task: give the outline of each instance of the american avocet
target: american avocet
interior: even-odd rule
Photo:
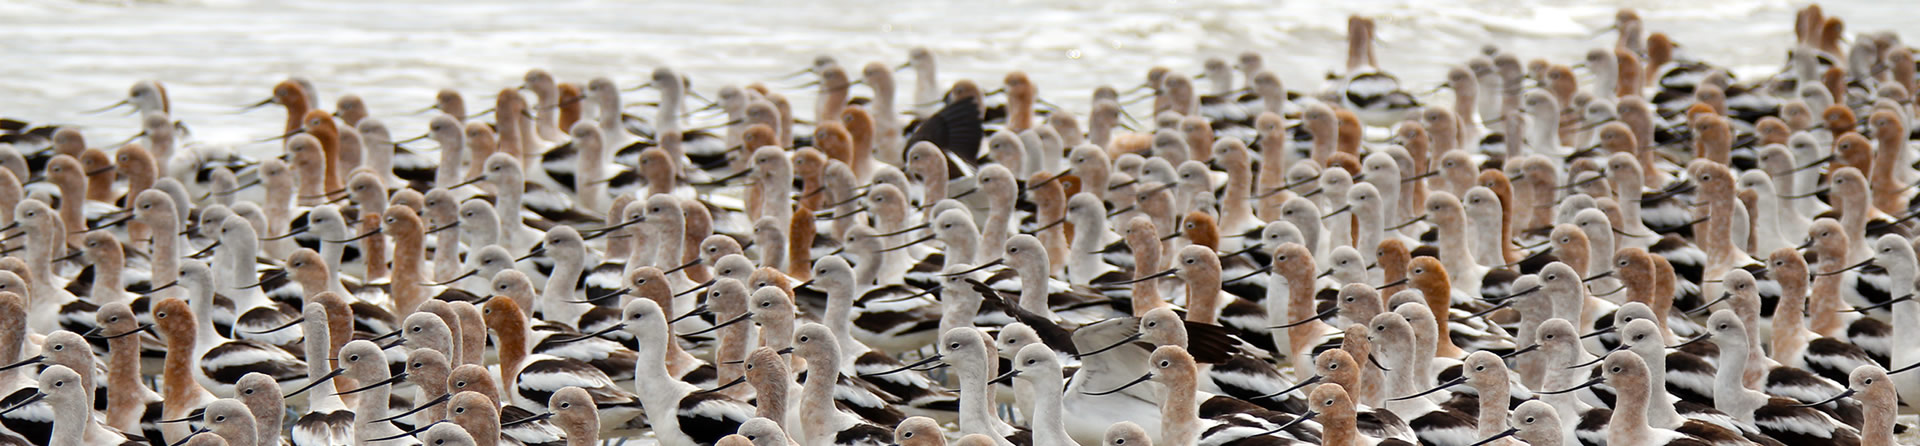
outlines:
[[[1419,344],[1416,329],[1400,312],[1387,312],[1376,316],[1368,322],[1367,339],[1379,357],[1395,365],[1388,367],[1383,364],[1379,367],[1389,373],[1386,389],[1388,395],[1412,395],[1430,387],[1435,375],[1426,375],[1428,367],[1422,367],[1420,363],[1432,359],[1417,355]],[[1425,398],[1389,399],[1385,404],[1386,408],[1407,421],[1416,434],[1425,442],[1444,442],[1448,444],[1468,444],[1472,442],[1474,420],[1465,414],[1442,407]],[[1375,357],[1370,355],[1369,362],[1381,362]]]
[[[1150,311],[1139,320],[1140,339],[1155,345],[1176,345],[1201,354],[1195,360],[1203,364],[1199,372],[1203,379],[1199,383],[1204,390],[1221,392],[1237,398],[1250,399],[1277,391],[1289,385],[1279,382],[1281,375],[1274,367],[1254,355],[1264,353],[1255,351],[1230,333],[1222,330],[1218,326],[1199,321],[1183,320],[1169,307],[1161,307]]]
[[[161,402],[161,395],[156,393],[140,379],[141,341],[137,334],[151,331],[142,328],[128,302],[106,302],[96,313],[97,326],[108,336],[107,381],[109,392],[106,411],[102,420],[108,426],[127,432],[144,431],[141,422],[151,410],[156,417],[159,411],[155,405]]]
[[[1315,308],[1315,292],[1317,288],[1310,275],[1315,269],[1313,256],[1306,247],[1296,243],[1286,243],[1279,246],[1273,255],[1272,266],[1276,272],[1270,280],[1278,282],[1270,285],[1267,300],[1269,308],[1269,321],[1283,325],[1311,319],[1317,312]],[[1291,359],[1295,370],[1308,370],[1311,366],[1311,353],[1337,344],[1342,335],[1339,329],[1317,320],[1271,331],[1276,346],[1285,349]],[[1274,305],[1283,305],[1284,311],[1273,311]],[[1275,296],[1275,290],[1284,290],[1285,295]],[[1285,315],[1280,319],[1273,318],[1276,313]]]
[[[893,430],[893,438],[895,443],[905,446],[945,446],[947,441],[939,423],[931,418],[921,417],[912,417],[904,421]]]
[[[24,320],[26,316],[25,301],[18,295],[11,292],[0,292],[0,316],[12,316],[6,324],[0,324],[0,341],[5,341],[4,347],[0,347],[0,356],[10,364],[30,365],[37,361],[23,361],[27,348],[31,346]],[[51,418],[43,405],[33,411],[0,419],[12,422],[6,427],[14,434],[0,437],[11,438],[25,434],[21,431],[47,431],[47,424]],[[9,395],[24,398],[34,394],[34,378],[19,366],[0,372],[0,384],[4,384]],[[3,273],[0,278],[19,280],[10,273]]]
[[[423,428],[425,432],[418,434],[418,440],[420,444],[428,444],[438,446],[477,446],[481,445],[472,434],[457,424],[447,423],[437,423]]]
[[[47,441],[52,445],[79,445],[83,444],[128,445],[144,443],[144,438],[102,425],[91,415],[91,402],[86,397],[89,391],[84,388],[80,374],[62,365],[54,365],[41,372],[38,381],[38,390],[32,398],[14,407],[26,406],[28,402],[45,399],[53,409],[52,431]],[[246,415],[244,406],[239,406],[240,413]],[[248,423],[248,434],[252,434],[252,425]],[[249,421],[252,415],[247,414]]]
[[[734,434],[724,437],[715,445],[740,446],[785,446],[793,444],[793,440],[773,421],[765,418],[753,418],[742,424],[739,430]]]
[[[54,157],[46,163],[41,174],[43,179],[57,187],[61,197],[75,197],[69,200],[61,200],[58,207],[59,213],[69,232],[75,234],[97,225],[112,214],[117,215],[120,210],[114,205],[108,202],[93,199],[89,177],[94,171],[83,166],[82,161],[73,156],[69,156],[63,154]],[[111,191],[111,184],[107,183],[106,187]],[[111,169],[110,163],[106,168]]]
[[[1478,444],[1501,444],[1496,442],[1503,438],[1510,436],[1533,446],[1557,446],[1566,444],[1559,431],[1561,423],[1558,413],[1551,405],[1539,400],[1529,400],[1516,406],[1509,417],[1500,426],[1512,426],[1492,436],[1483,438]]]
[[[1355,445],[1368,444],[1396,446],[1416,444],[1408,439],[1395,437],[1381,438],[1369,438],[1362,430],[1355,403],[1341,385],[1329,383],[1316,386],[1307,400],[1310,408],[1306,415],[1318,420],[1322,427],[1321,445]]]
[[[1506,350],[1519,347],[1512,345],[1510,336],[1501,328],[1495,325],[1479,325],[1453,321],[1453,312],[1463,310],[1486,311],[1471,300],[1464,300],[1458,295],[1457,286],[1449,289],[1449,273],[1440,260],[1425,256],[1414,258],[1407,266],[1409,288],[1421,291],[1422,303],[1437,326],[1436,336],[1433,342],[1437,353],[1442,357],[1459,359],[1464,357],[1466,349],[1478,350],[1485,349]],[[1516,276],[1512,271],[1496,270],[1502,277],[1488,276],[1503,279]],[[1511,280],[1498,286],[1505,288],[1511,288]],[[1502,295],[1511,295],[1512,291],[1503,290]]]
[[[494,400],[503,418],[526,422],[515,426],[504,427],[509,436],[519,438],[520,434],[516,432],[523,427],[545,428],[543,430],[552,430],[551,426],[542,426],[544,419],[517,405],[498,405],[499,390],[493,378],[494,374],[479,365],[466,364],[455,367],[449,375],[447,383],[448,390],[451,394],[445,394],[445,399],[437,399],[430,403],[450,401],[452,394],[470,391]],[[550,441],[557,436],[557,432],[547,432],[541,441]]]
[[[1742,423],[1753,425],[1767,436],[1786,444],[1810,444],[1824,442],[1839,444],[1858,444],[1862,432],[1794,399],[1773,397],[1746,387],[1744,377],[1751,354],[1745,326],[1732,311],[1719,310],[1709,318],[1708,329],[1715,342],[1722,345],[1720,369],[1716,374],[1714,396],[1715,407],[1734,417]]]
[[[182,300],[168,298],[155,303],[151,311],[154,322],[154,326],[167,344],[167,355],[162,375],[164,396],[161,414],[162,419],[181,419],[204,407],[217,398],[195,379],[196,372],[199,368],[200,356],[195,348],[196,332],[212,328],[196,328],[200,324],[188,304]],[[191,428],[183,423],[171,423],[161,427],[166,439],[172,441],[182,441],[189,436]]]
[[[648,419],[656,435],[662,442],[683,445],[698,444],[712,442],[732,431],[751,416],[751,411],[745,404],[719,393],[701,390],[667,374],[664,362],[667,343],[677,342],[668,330],[666,317],[658,304],[648,299],[637,299],[626,304],[623,311],[624,329],[632,333],[639,341],[641,357],[636,374],[638,389],[637,398],[650,415]]]
[[[244,403],[234,399],[220,399],[210,404],[200,417],[205,424],[201,430],[217,435],[226,440],[229,445],[256,445],[256,424],[252,413]]]
[[[532,352],[529,345],[530,330],[528,316],[512,298],[490,298],[482,307],[487,327],[494,331],[500,359],[499,375],[502,398],[521,408],[542,408],[556,390],[571,386],[593,390],[596,394],[596,405],[601,408],[603,430],[625,429],[627,423],[638,417],[641,402],[635,394],[620,388],[607,374],[591,364],[579,360]]]
[[[1030,344],[1020,349],[1013,359],[1013,368],[994,380],[1018,379],[1029,383],[1034,393],[1034,407],[1032,423],[1035,446],[1064,446],[1077,445],[1066,429],[1062,396],[1064,389],[1064,378],[1059,358],[1052,349],[1043,344]]]
[[[363,393],[354,403],[352,414],[352,435],[355,442],[369,442],[373,439],[390,437],[403,431],[386,420],[391,390],[390,385],[405,378],[404,374],[393,376],[388,368],[386,359],[379,346],[371,341],[359,340],[347,343],[336,353],[340,365],[328,375],[344,376],[363,386],[356,389],[342,391],[341,394]]]
[[[1509,294],[1503,287],[1509,284],[1513,275],[1510,271],[1494,268],[1474,262],[1469,248],[1471,239],[1467,226],[1465,209],[1458,198],[1443,192],[1428,194],[1425,208],[1429,220],[1442,232],[1440,236],[1439,264],[1445,265],[1446,283],[1452,288],[1450,293],[1459,293],[1469,297],[1500,296]]]
[[[1262,444],[1299,444],[1319,439],[1321,426],[1308,422],[1314,417],[1306,414],[1294,415],[1265,410],[1236,399],[1197,392],[1196,365],[1191,356],[1178,346],[1160,346],[1149,358],[1149,371],[1121,389],[1149,381],[1161,384],[1164,403],[1160,412],[1162,444],[1205,444],[1246,441]],[[1104,393],[1118,392],[1119,388]]]
[[[22,359],[22,363],[40,363],[65,366],[73,370],[85,370],[80,379],[80,384],[85,393],[84,398],[90,411],[95,406],[97,394],[104,399],[111,391],[102,387],[106,383],[98,379],[107,372],[104,368],[105,364],[98,362],[91,345],[78,333],[62,330],[47,334],[41,342],[40,354],[33,357]]]
[[[953,365],[960,389],[959,396],[959,427],[961,432],[985,435],[992,439],[992,443],[1004,446],[1011,444],[1026,444],[1030,442],[1030,432],[1016,429],[993,414],[989,405],[995,400],[993,389],[989,382],[993,377],[997,361],[991,343],[980,330],[970,327],[957,327],[944,334],[941,339],[941,353],[929,359]]]
[[[908,401],[915,407],[934,412],[951,412],[954,398],[951,392],[937,390],[932,381],[922,373],[911,371],[884,354],[870,351],[855,358],[850,370],[866,380],[860,381],[842,378],[835,394],[840,404],[867,419],[883,424],[890,424],[904,416],[894,406],[901,401]],[[757,277],[752,281],[760,288],[750,297],[753,319],[760,327],[761,344],[769,348],[782,349],[790,347],[794,338],[796,313],[785,287]],[[795,356],[791,361],[797,369],[807,362]]]
[[[279,347],[256,341],[230,339],[215,332],[213,316],[215,295],[211,272],[206,265],[196,261],[188,261],[182,270],[180,279],[181,287],[191,290],[192,315],[197,317],[195,332],[188,333],[194,340],[191,354],[198,357],[197,365],[192,371],[194,379],[216,394],[232,394],[234,381],[247,372],[262,372],[285,381],[299,381],[299,373],[304,363]]]
[[[455,393],[447,404],[447,421],[462,428],[473,437],[477,445],[528,443],[517,438],[504,435],[500,408],[494,405],[490,398],[478,392],[469,391]],[[536,422],[547,418],[529,414],[528,416],[516,421],[523,424]],[[549,436],[540,440],[549,443],[556,442],[561,439]]]
[[[590,446],[598,443],[599,427],[599,418],[592,397],[587,390],[576,387],[568,387],[557,391],[549,401],[548,406],[552,414],[551,418],[554,425],[564,431],[567,446]]]
[[[228,264],[220,266],[226,270],[214,274],[227,276],[228,288],[219,290],[234,301],[233,337],[254,340],[285,348],[296,343],[302,335],[298,330],[289,329],[267,334],[258,334],[266,329],[283,325],[295,317],[269,298],[262,288],[276,288],[286,283],[284,270],[264,275],[258,272],[259,238],[252,224],[237,215],[224,219],[218,230],[222,251],[227,254],[224,259]]]
[[[935,308],[911,297],[924,293],[923,288],[932,284],[914,284],[904,275],[912,268],[922,270],[922,278],[929,279],[939,270],[932,262],[907,259],[892,259],[881,245],[883,237],[875,235],[872,229],[860,224],[848,233],[849,239],[842,245],[850,256],[860,259],[849,278],[839,278],[850,281],[857,293],[856,303],[861,316],[856,317],[856,327],[865,342],[871,342],[874,347],[884,352],[897,352],[915,349],[930,344],[935,336],[931,329]],[[827,279],[816,273],[813,278],[818,281]],[[876,189],[890,189],[890,186],[880,185]]]
[[[255,373],[246,375],[238,382],[236,395],[237,401],[244,404],[251,419],[251,424],[254,428],[253,437],[257,445],[276,445],[283,444],[281,428],[286,409],[284,399],[278,384],[269,376]]]
[[[361,326],[360,330],[374,334],[383,334],[391,332],[398,326],[400,321],[384,307],[374,303],[385,299],[376,299],[385,291],[376,285],[358,285],[354,288],[349,288],[339,280],[341,276],[334,275],[327,267],[322,255],[301,247],[286,259],[285,267],[292,281],[300,286],[310,297],[322,292],[331,292],[343,298],[353,297],[341,304],[351,308],[352,314],[341,317],[352,317],[351,323]]]
[[[448,382],[450,378],[452,367],[446,355],[438,351],[427,349],[415,349],[407,354],[406,366],[407,382],[413,384],[419,392],[420,396],[413,399],[416,407],[399,417],[413,416],[412,425],[419,426],[446,419],[446,407],[440,403],[440,399],[450,399],[452,394],[448,390]]]
[[[838,384],[841,356],[835,336],[826,326],[809,323],[800,327],[794,334],[794,354],[809,362],[808,380],[803,388],[798,416],[801,423],[796,430],[803,433],[801,440],[806,444],[881,444],[892,435],[887,429],[860,420],[853,415],[834,407],[833,394]]]
[[[1470,397],[1458,392],[1454,397],[1462,403],[1469,399],[1477,405],[1476,422],[1477,433],[1482,439],[1496,435],[1508,416],[1508,408],[1520,399],[1512,398],[1514,391],[1526,392],[1525,387],[1513,388],[1510,375],[1502,357],[1486,351],[1476,351],[1467,357],[1461,368],[1462,376],[1441,385],[1435,389],[1450,387],[1450,383],[1467,383],[1475,393]]]
[[[49,333],[59,326],[86,332],[87,326],[92,325],[91,305],[83,302],[64,288],[64,279],[54,274],[53,265],[56,258],[66,256],[68,242],[60,223],[60,217],[46,203],[36,200],[26,200],[19,203],[14,210],[16,222],[24,229],[27,242],[24,258],[27,262],[27,278],[30,286],[26,291],[29,296],[28,327],[39,333]]]
[[[1682,350],[1669,353],[1656,324],[1648,317],[1640,317],[1621,321],[1622,343],[1620,349],[1632,352],[1639,356],[1646,365],[1650,396],[1655,403],[1648,406],[1647,421],[1651,426],[1671,428],[1686,434],[1707,438],[1729,438],[1746,436],[1758,433],[1727,414],[1702,405],[1698,399],[1708,394],[1717,395],[1718,391],[1700,392],[1696,381],[1712,379],[1701,375],[1711,375],[1718,371],[1706,371],[1706,362]],[[1671,389],[1676,387],[1690,394],[1677,399]],[[1631,303],[1620,312],[1625,314],[1641,306]]]
[[[1365,421],[1359,424],[1361,437],[1384,439],[1392,438],[1410,442],[1415,441],[1414,433],[1403,420],[1393,413],[1383,408],[1365,406],[1359,399],[1383,400],[1377,395],[1364,395],[1360,393],[1377,393],[1382,390],[1378,384],[1370,382],[1380,379],[1376,375],[1380,372],[1379,368],[1371,366],[1372,360],[1364,371],[1353,355],[1368,356],[1368,352],[1363,351],[1365,346],[1364,327],[1357,324],[1349,327],[1352,334],[1348,339],[1348,346],[1324,351],[1314,358],[1314,373],[1285,391],[1290,393],[1295,389],[1322,382],[1339,385],[1344,389],[1352,389],[1356,415],[1356,419]],[[1351,354],[1346,348],[1355,349]]]
[[[1340,81],[1339,93],[1343,107],[1356,111],[1369,125],[1382,126],[1401,121],[1406,114],[1420,108],[1420,103],[1410,94],[1402,90],[1397,78],[1379,69],[1373,50],[1373,42],[1376,38],[1373,20],[1369,18],[1353,17],[1349,24],[1349,61],[1346,73]],[[1364,57],[1364,67],[1355,58],[1356,52]]]
[[[993,254],[1018,274],[1020,293],[1016,305],[1024,311],[1049,320],[1057,318],[1083,323],[1101,319],[1113,311],[1103,303],[1110,301],[1106,297],[1069,285],[1061,284],[1048,275],[1049,262],[1045,246],[1036,238],[1030,235],[1021,234],[1012,237],[1004,243],[1004,249]]]
[[[1593,355],[1580,345],[1580,335],[1566,319],[1551,318],[1541,323],[1537,340],[1542,349],[1536,358],[1545,358],[1543,379],[1540,388],[1545,389],[1571,388],[1587,376],[1584,367],[1573,367],[1590,363]],[[1572,392],[1554,393],[1542,390],[1535,392],[1539,399],[1551,405],[1557,412],[1568,414],[1561,422],[1559,428],[1564,444],[1597,444],[1605,440],[1605,419],[1611,415],[1605,408],[1593,409]]]
[[[1806,324],[1809,313],[1817,315],[1824,311],[1836,311],[1820,303],[1819,293],[1838,291],[1838,273],[1846,271],[1836,266],[1841,261],[1832,259],[1845,242],[1838,223],[1830,219],[1822,219],[1815,222],[1811,232],[1816,253],[1822,256],[1825,272],[1809,272],[1802,258],[1791,248],[1781,248],[1769,257],[1769,274],[1779,278],[1783,291],[1773,312],[1768,332],[1771,343],[1770,357],[1785,366],[1810,371],[1835,382],[1847,375],[1847,371],[1876,361],[1859,346],[1844,340],[1811,331]],[[1893,249],[1891,245],[1904,245],[1911,250],[1909,243],[1896,239],[1875,242],[1883,247]],[[1805,285],[1809,278],[1815,283],[1811,294]]]
[[[1619,395],[1606,428],[1607,444],[1617,444],[1707,445],[1719,443],[1665,428],[1654,427],[1648,424],[1646,409],[1649,403],[1647,373],[1647,367],[1638,356],[1630,352],[1615,352],[1608,355],[1603,362],[1603,377],[1595,379],[1575,388],[1595,385],[1605,382],[1619,390]],[[1735,438],[1724,440],[1745,443],[1745,439]]]
[[[790,424],[796,426],[794,430],[798,432],[800,428],[797,411],[788,411],[788,405],[803,404],[802,395],[793,394],[792,389],[796,384],[788,366],[789,359],[784,357],[776,350],[766,347],[760,347],[751,352],[742,362],[743,376],[754,391],[755,418],[770,420],[783,429]]]

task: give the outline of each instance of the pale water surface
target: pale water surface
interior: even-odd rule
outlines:
[[[238,106],[265,98],[276,81],[295,74],[314,80],[327,107],[342,93],[359,93],[399,137],[422,133],[427,117],[405,115],[430,104],[434,91],[449,86],[467,93],[470,112],[489,106],[499,88],[518,84],[527,68],[542,67],[574,83],[601,74],[634,86],[655,66],[669,65],[690,76],[696,91],[711,93],[722,85],[762,80],[774,85],[796,85],[802,80],[771,81],[825,53],[854,68],[869,61],[901,63],[912,46],[927,46],[937,54],[942,85],[966,77],[995,88],[1008,70],[1026,70],[1047,99],[1084,114],[1089,91],[1100,84],[1126,88],[1141,82],[1148,67],[1159,64],[1197,74],[1203,58],[1257,50],[1292,89],[1318,90],[1327,71],[1343,64],[1345,17],[1353,13],[1379,17],[1380,63],[1411,85],[1424,89],[1486,44],[1497,44],[1524,55],[1571,63],[1591,47],[1612,45],[1612,35],[1595,36],[1621,7],[1638,8],[1652,30],[1670,33],[1692,54],[1751,76],[1777,69],[1792,38],[1792,13],[1801,3],[1778,0],[1659,1],[1643,0],[1278,0],[1126,1],[1025,0],[823,1],[736,0],[679,2],[472,0],[449,1],[333,0],[314,1],[198,0],[111,2],[46,0],[0,0],[0,116],[82,125],[95,146],[119,140],[137,131],[137,118],[80,113],[120,100],[134,80],[148,78],[166,82],[177,118],[189,123],[196,143],[225,145],[278,133],[283,118],[276,109],[233,115]],[[1902,29],[1918,16],[1896,1],[1843,0],[1823,3],[1828,14],[1847,18],[1850,32]],[[811,89],[788,91],[798,110],[811,110]],[[902,73],[900,101],[911,101],[911,74]],[[652,100],[654,92],[629,93],[628,102]],[[274,147],[263,144],[242,150],[260,154]]]

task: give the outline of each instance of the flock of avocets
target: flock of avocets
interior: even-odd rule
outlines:
[[[305,80],[281,81],[257,107],[284,107],[280,156],[251,158],[190,144],[159,81],[137,81],[122,104],[135,110],[145,131],[110,148],[87,143],[81,129],[8,120],[0,140],[0,298],[0,443],[45,445],[589,445],[641,439],[670,446],[991,445],[1890,445],[1920,398],[1916,245],[1915,54],[1891,33],[1853,33],[1813,5],[1798,12],[1797,39],[1780,73],[1746,81],[1689,54],[1627,9],[1615,15],[1617,40],[1570,66],[1494,47],[1460,62],[1445,79],[1453,103],[1427,106],[1374,63],[1372,20],[1349,19],[1349,61],[1319,92],[1289,92],[1255,53],[1208,61],[1198,75],[1156,66],[1138,89],[1099,88],[1084,119],[1039,97],[1039,82],[1015,70],[993,91],[967,79],[940,85],[932,52],[915,49],[903,65],[873,62],[853,71],[827,56],[780,81],[819,87],[816,110],[795,112],[779,87],[723,86],[707,101],[670,68],[651,72],[654,103],[622,103],[624,89],[606,78],[568,84],[537,68],[471,115],[459,91],[441,91],[424,136],[396,138],[358,96],[344,95],[327,111]],[[915,76],[913,100],[896,106],[897,70]],[[1126,105],[1150,99],[1154,115],[1135,120]]]

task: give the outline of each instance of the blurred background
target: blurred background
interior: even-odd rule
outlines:
[[[1381,68],[1398,75],[1410,91],[1426,91],[1438,83],[1448,65],[1462,62],[1488,43],[1526,56],[1576,62],[1587,49],[1613,45],[1614,35],[1603,32],[1618,8],[1636,8],[1653,30],[1673,36],[1685,54],[1733,68],[1742,80],[1778,72],[1792,38],[1792,12],[1805,3],[1776,0],[1658,1],[1644,0],[1190,0],[1128,1],[1040,0],[930,0],[890,2],[859,0],[733,0],[682,2],[580,0],[326,1],[206,0],[128,1],[0,0],[0,116],[82,125],[96,145],[136,133],[138,120],[118,113],[82,114],[122,99],[135,79],[164,81],[174,102],[174,117],[190,123],[196,144],[231,144],[267,136],[284,118],[277,109],[234,114],[239,107],[267,97],[273,84],[293,74],[309,77],[327,108],[343,93],[359,93],[399,136],[422,134],[427,120],[398,118],[430,105],[435,91],[448,86],[463,91],[472,110],[488,107],[498,89],[518,84],[528,68],[545,67],[563,81],[580,82],[604,74],[627,86],[639,85],[653,66],[670,65],[689,78],[695,90],[708,95],[723,85],[762,81],[775,88],[799,85],[810,78],[779,79],[825,53],[854,68],[871,61],[900,64],[912,46],[926,46],[937,55],[942,85],[965,77],[995,89],[1008,70],[1025,70],[1037,84],[1043,98],[1084,115],[1090,90],[1102,84],[1127,89],[1144,81],[1146,69],[1158,64],[1197,75],[1205,58],[1258,50],[1291,90],[1318,91],[1327,73],[1343,65],[1346,17],[1352,13],[1377,17]],[[1911,28],[1910,2],[1874,0],[1822,1],[1826,14],[1847,19],[1850,33]],[[811,110],[813,88],[787,90],[798,110]],[[902,100],[911,100],[911,73],[901,73]],[[653,100],[651,91],[628,94],[627,103]],[[261,154],[277,146],[262,144],[241,151]],[[1421,100],[1449,100],[1443,91]]]

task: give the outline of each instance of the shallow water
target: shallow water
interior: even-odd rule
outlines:
[[[1232,58],[1243,50],[1258,50],[1292,90],[1318,90],[1327,71],[1343,65],[1345,16],[1362,13],[1379,18],[1380,64],[1414,87],[1434,86],[1448,65],[1461,63],[1485,44],[1497,44],[1522,54],[1571,64],[1589,48],[1612,45],[1613,35],[1595,36],[1620,7],[1639,8],[1651,31],[1667,31],[1688,53],[1752,76],[1776,71],[1792,38],[1792,12],[1801,4],[1778,0],[1683,2],[1635,0],[1352,0],[1338,1],[1206,0],[1202,1],[928,0],[872,7],[872,2],[847,0],[662,2],[471,0],[454,1],[334,0],[311,2],[232,0],[104,2],[0,0],[0,80],[0,116],[81,125],[94,145],[105,145],[137,132],[137,119],[115,113],[87,115],[80,112],[118,101],[137,78],[165,81],[177,116],[191,127],[195,143],[224,145],[275,135],[284,119],[276,108],[234,115],[236,107],[267,97],[274,83],[292,74],[315,81],[327,106],[342,93],[359,93],[400,138],[424,132],[426,116],[406,116],[430,104],[435,90],[449,86],[465,92],[471,112],[487,107],[499,88],[518,84],[528,67],[544,67],[566,82],[607,75],[624,85],[637,85],[656,65],[669,65],[688,75],[697,91],[711,93],[722,85],[762,80],[777,86],[802,82],[772,80],[804,66],[817,54],[832,54],[846,67],[873,61],[900,63],[912,46],[926,46],[937,54],[942,85],[967,77],[993,89],[1008,70],[1026,70],[1048,100],[1084,114],[1087,96],[1099,84],[1127,88],[1143,81],[1146,68],[1158,64],[1197,74],[1205,57]],[[1822,4],[1829,15],[1846,18],[1854,32],[1893,29],[1915,16],[1894,1],[1846,0]],[[797,110],[811,110],[812,89],[788,90]],[[902,72],[900,102],[911,101],[911,74]],[[652,100],[653,92],[630,93],[627,102]],[[274,149],[268,143],[243,148],[255,154]]]

